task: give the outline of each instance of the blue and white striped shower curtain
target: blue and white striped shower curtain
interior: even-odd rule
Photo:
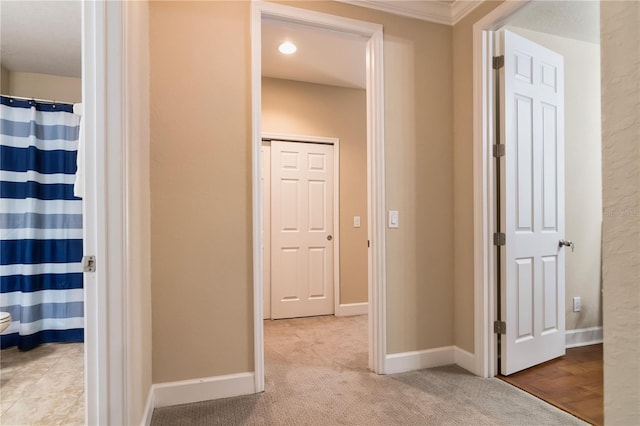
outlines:
[[[16,99],[2,96],[0,102],[0,310],[12,314],[12,325],[0,335],[1,349],[17,345],[22,350],[32,349],[42,343],[57,342],[83,342],[84,312],[83,278],[81,264],[82,252],[82,200],[73,195],[73,185],[75,177],[80,117],[73,114],[73,105],[44,103]]]

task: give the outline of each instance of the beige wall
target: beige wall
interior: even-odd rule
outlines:
[[[640,178],[640,2],[601,2],[602,105],[603,219],[603,271],[604,373],[604,404],[605,424],[624,425],[640,424]]]
[[[473,24],[498,6],[501,2],[485,2],[453,27],[453,120],[453,141],[454,163],[453,168],[454,190],[454,267],[455,345],[469,352],[474,353],[474,265],[473,190]]]
[[[151,226],[153,329],[153,379],[155,383],[253,370],[250,111],[249,2],[152,2],[150,6],[151,110]],[[331,2],[301,2],[294,5],[383,24],[385,28],[386,180],[388,209],[400,210],[400,229],[387,231],[387,324],[389,353],[453,345],[453,250],[452,117],[452,28]]]
[[[565,266],[566,318],[566,330],[602,326],[601,256],[602,194],[601,154],[600,45],[509,26],[511,31],[563,55],[565,67],[565,208],[566,238],[576,243],[575,251],[567,250]],[[581,296],[582,307],[580,312],[573,312],[573,296]]]
[[[6,68],[0,66],[0,94],[7,95],[9,95],[10,90],[9,85],[9,71],[5,69]]]
[[[70,103],[77,103],[82,102],[82,93],[81,78],[22,72],[8,72],[8,93],[4,93],[5,87],[3,83],[3,94],[22,97],[49,100],[53,100]],[[6,75],[3,73],[3,81]]]
[[[262,78],[262,132],[315,136],[336,137],[340,139],[340,200],[340,291],[339,304],[367,302],[367,246],[366,123],[366,90],[352,89],[269,78]],[[361,228],[353,228],[353,216],[361,216]]]
[[[153,379],[154,383],[253,371],[253,330],[251,212],[251,112],[249,52],[250,48],[250,2],[151,2],[150,7],[151,187],[151,254],[153,343]]]

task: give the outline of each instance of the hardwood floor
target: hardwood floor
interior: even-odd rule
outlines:
[[[497,376],[501,379],[524,390],[529,393],[594,425],[600,426],[604,424],[603,403],[603,359],[602,344],[567,349],[565,356],[508,376]]]

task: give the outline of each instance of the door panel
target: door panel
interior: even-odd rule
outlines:
[[[333,296],[333,208],[333,145],[271,141],[271,189],[272,205],[271,238],[272,273],[271,280],[271,311],[273,319],[332,314],[334,309]]]
[[[504,67],[500,70],[501,116],[501,139],[505,145],[505,156],[502,161],[501,188],[501,229],[505,231],[506,242],[501,251],[501,317],[506,323],[506,332],[501,341],[501,373],[507,375],[565,354],[564,271],[564,248],[559,247],[559,241],[564,238],[564,115],[563,58],[558,54],[507,31],[502,31],[500,35],[505,58]]]

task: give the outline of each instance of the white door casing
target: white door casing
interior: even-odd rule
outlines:
[[[253,241],[254,349],[255,392],[264,391],[264,344],[263,303],[263,273],[261,240],[262,212],[262,194],[260,179],[262,166],[260,152],[262,131],[261,112],[261,25],[263,17],[297,23],[314,28],[318,27],[361,36],[367,39],[366,53],[367,97],[367,189],[368,196],[367,211],[368,218],[369,252],[368,306],[369,312],[369,367],[378,374],[384,374],[386,366],[386,235],[384,145],[384,88],[383,29],[382,25],[256,0],[251,4],[251,36],[252,174],[252,229]]]
[[[275,141],[271,143],[271,315],[272,319],[334,314],[333,228],[333,145]]]
[[[500,69],[500,90],[501,140],[505,145],[505,155],[501,161],[501,228],[505,234],[506,244],[501,247],[501,319],[506,322],[506,335],[502,336],[501,351],[501,373],[507,375],[565,354],[564,267],[564,247],[559,247],[559,241],[565,238],[564,207],[564,72],[562,56],[506,30],[499,33],[499,41],[504,50],[504,67]]]

